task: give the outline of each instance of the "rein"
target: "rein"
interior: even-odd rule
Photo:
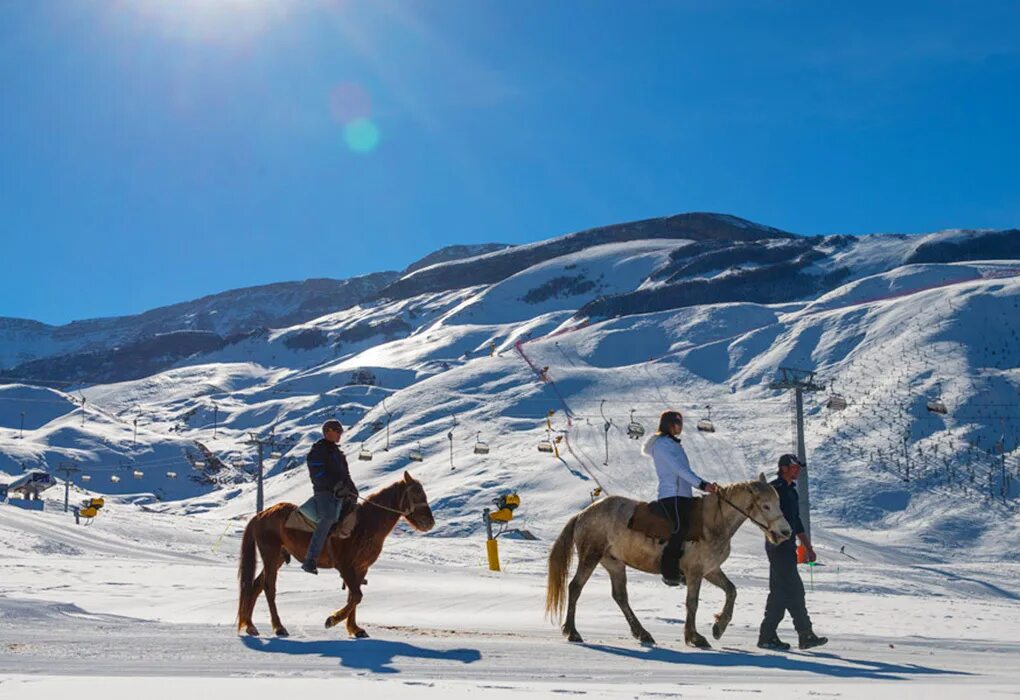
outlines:
[[[398,510],[372,501],[358,494],[357,499],[363,503],[408,518],[417,510],[422,507],[421,503],[415,504],[411,503],[409,508],[402,510]],[[405,498],[410,502],[410,498],[406,490],[401,494],[401,501]]]
[[[403,516],[409,516],[412,511],[406,510],[399,510],[371,501],[364,497],[363,498],[359,493],[356,498],[363,503],[387,511]]]
[[[761,529],[767,533],[770,529],[770,524],[763,523],[748,512],[736,505],[725,496],[721,490],[716,492],[716,494],[719,498],[720,502],[724,502],[731,507],[736,510],[754,523]]]

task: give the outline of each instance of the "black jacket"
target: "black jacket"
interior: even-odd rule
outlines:
[[[323,438],[317,441],[312,447],[307,457],[307,463],[314,491],[323,491],[336,492],[340,495],[357,495],[358,491],[350,476],[346,457],[335,444]]]
[[[781,511],[791,528],[792,536],[778,546],[784,545],[789,546],[796,543],[796,536],[805,532],[799,513],[799,496],[794,485],[789,485],[780,477],[771,482],[778,494]],[[767,547],[774,546],[767,543]]]

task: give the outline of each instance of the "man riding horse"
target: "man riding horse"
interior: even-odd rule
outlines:
[[[316,562],[327,540],[330,531],[343,515],[356,505],[358,491],[351,478],[346,458],[338,446],[343,432],[342,424],[336,419],[324,422],[322,429],[324,437],[313,445],[307,457],[307,464],[313,487],[313,495],[318,521],[301,569],[312,574],[318,574]]]

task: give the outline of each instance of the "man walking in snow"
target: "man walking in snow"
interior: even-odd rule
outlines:
[[[799,649],[807,649],[825,644],[828,638],[815,636],[806,607],[804,586],[797,570],[797,555],[796,540],[792,537],[777,545],[766,542],[766,551],[770,564],[769,590],[764,617],[760,627],[758,648],[787,651],[791,647],[777,637],[777,627],[787,610],[790,614],[799,636]],[[802,465],[795,455],[785,454],[780,457],[778,464],[778,478],[770,483],[778,493],[782,514],[790,525],[795,536],[805,547],[808,562],[815,562],[816,556],[799,515],[799,497],[795,487]]]
[[[339,521],[343,511],[352,507],[358,495],[358,491],[350,476],[346,457],[338,446],[344,429],[338,420],[328,420],[322,425],[323,437],[313,445],[307,457],[307,464],[313,487],[313,494],[318,520],[302,568],[307,573],[318,574],[316,561],[325,544],[331,528]]]

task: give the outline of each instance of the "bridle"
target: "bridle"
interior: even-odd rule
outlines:
[[[369,500],[358,494],[357,499],[363,503],[402,516],[410,518],[413,513],[424,507],[428,507],[427,502],[414,503],[411,499],[407,488],[405,488],[401,498],[402,502],[405,498],[408,502],[408,507],[401,510],[395,509]]]
[[[723,494],[722,490],[715,492],[720,500],[720,510],[723,502],[739,512],[761,529],[767,535],[773,531],[772,525],[778,520],[783,517],[781,513],[775,517],[763,523],[748,512],[731,501]],[[753,501],[753,507],[760,511],[762,510],[757,496],[753,492],[750,494]]]

